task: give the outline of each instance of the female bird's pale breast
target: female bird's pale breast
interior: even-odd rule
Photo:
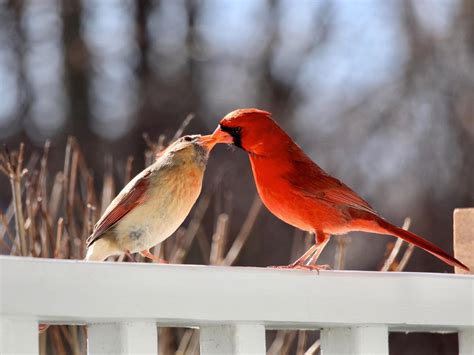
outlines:
[[[117,241],[123,249],[133,253],[148,249],[168,238],[183,222],[200,194],[204,170],[200,166],[186,164],[162,168],[154,172],[151,178],[151,187],[144,198],[144,202],[128,214],[115,229]]]

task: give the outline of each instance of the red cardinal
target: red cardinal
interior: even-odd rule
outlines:
[[[263,202],[269,210],[279,218],[289,224],[306,231],[315,232],[317,242],[297,260],[288,267],[298,268],[320,269],[316,261],[332,235],[344,234],[353,231],[361,231],[396,236],[425,250],[450,265],[469,270],[465,265],[432,243],[410,232],[391,224],[377,214],[369,204],[342,182],[328,174],[309,158],[304,152],[272,118],[270,113],[256,109],[240,109],[227,114],[220,122],[213,136],[218,143],[232,143],[246,151],[249,156],[258,192]]]

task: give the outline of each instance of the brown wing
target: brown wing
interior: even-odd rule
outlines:
[[[94,231],[88,238],[85,245],[88,247],[103,236],[103,234],[113,226],[134,208],[144,200],[144,194],[148,187],[150,182],[151,169],[146,169],[135,178],[128,184],[124,188],[111,203],[107,208],[103,215],[94,227]]]

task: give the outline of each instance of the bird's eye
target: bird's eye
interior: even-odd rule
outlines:
[[[192,137],[188,136],[185,136],[184,139],[185,141],[190,142],[192,141]]]

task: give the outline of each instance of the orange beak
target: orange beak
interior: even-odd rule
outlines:
[[[230,144],[234,143],[234,141],[233,137],[229,134],[221,130],[220,127],[217,127],[215,131],[213,132],[212,137],[214,138],[215,142],[215,144],[219,143]]]
[[[208,150],[210,151],[214,147],[217,142],[213,135],[205,135],[200,137],[199,138],[197,142],[197,143],[204,147]]]

